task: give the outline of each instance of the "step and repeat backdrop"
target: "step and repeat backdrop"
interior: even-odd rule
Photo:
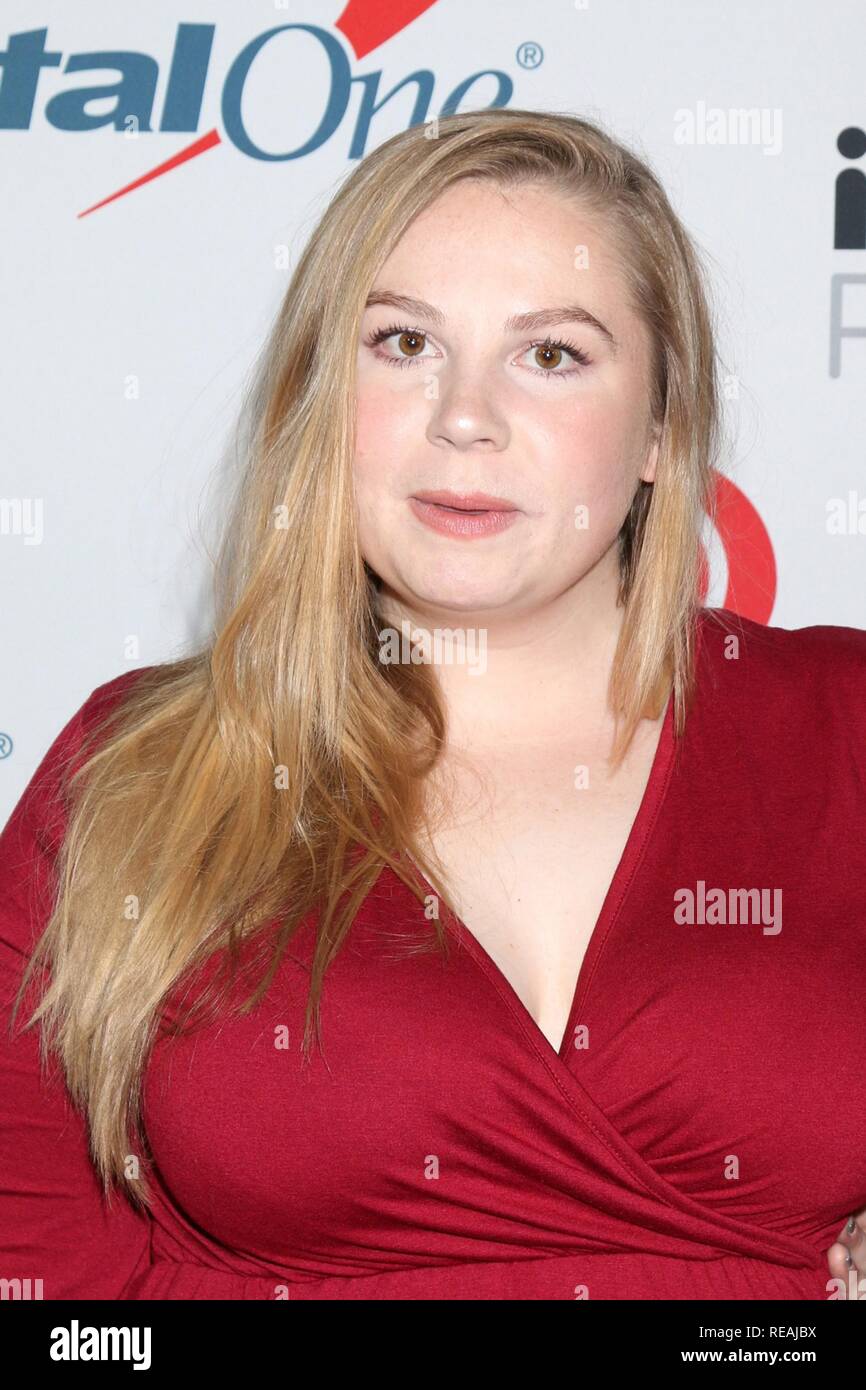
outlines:
[[[821,7],[782,0],[584,0],[529,6],[522,0],[243,0],[154,0],[146,5],[103,0],[7,0],[0,11],[0,147],[3,159],[2,481],[0,485],[3,668],[0,689],[0,824],[6,818],[55,734],[95,686],[128,668],[174,658],[198,643],[209,628],[213,545],[236,453],[236,427],[252,369],[301,250],[320,212],[355,162],[394,133],[449,111],[508,106],[564,111],[598,121],[653,165],[708,266],[723,374],[727,447],[718,475],[718,523],[706,527],[706,601],[785,628],[827,623],[866,627],[866,96],[858,55],[866,52],[866,9],[861,0],[826,0]]]

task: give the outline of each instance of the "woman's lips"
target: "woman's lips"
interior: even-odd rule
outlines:
[[[522,513],[506,499],[481,493],[457,494],[446,492],[423,492],[407,499],[414,513],[428,527],[441,533],[469,539],[493,534],[508,528]]]

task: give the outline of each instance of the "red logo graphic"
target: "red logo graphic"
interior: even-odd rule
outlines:
[[[772,544],[767,530],[756,509],[742,491],[721,474],[715,473],[716,528],[725,552],[728,572],[727,589],[722,605],[741,616],[765,624],[769,621],[776,595],[777,573]],[[700,598],[705,598],[709,585],[709,567],[705,551],[702,546],[700,582]]]

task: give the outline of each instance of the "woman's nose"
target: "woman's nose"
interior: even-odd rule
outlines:
[[[434,443],[445,444],[461,450],[481,445],[489,449],[502,449],[507,444],[509,436],[507,420],[489,377],[481,373],[475,373],[444,381],[442,375],[434,379],[435,393],[428,428],[428,438]]]

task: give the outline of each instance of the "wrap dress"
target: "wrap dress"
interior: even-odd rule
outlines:
[[[305,919],[259,1007],[155,1042],[144,1072],[142,1118],[152,1158],[153,1209],[143,1214],[118,1191],[107,1205],[89,1157],[86,1127],[57,1072],[41,1076],[35,1029],[8,1035],[8,1006],[50,906],[52,866],[65,822],[58,773],[83,734],[138,675],[130,671],[97,688],[56,738],[0,836],[0,1077],[0,1278],[42,1278],[44,1298],[171,1299],[827,1299],[831,1289],[825,1254],[848,1215],[866,1201],[866,631],[827,625],[790,630],[757,624],[722,608],[699,614],[695,697],[681,738],[676,738],[670,700],[646,789],[583,960],[562,1045],[554,1050],[493,960],[459,920],[445,916],[450,953],[406,949],[430,941],[431,925],[415,897],[392,870],[384,868],[325,977],[322,999],[323,1049],[305,1063],[300,1050],[315,923]],[[164,1001],[163,1020],[219,965],[219,952]]]

